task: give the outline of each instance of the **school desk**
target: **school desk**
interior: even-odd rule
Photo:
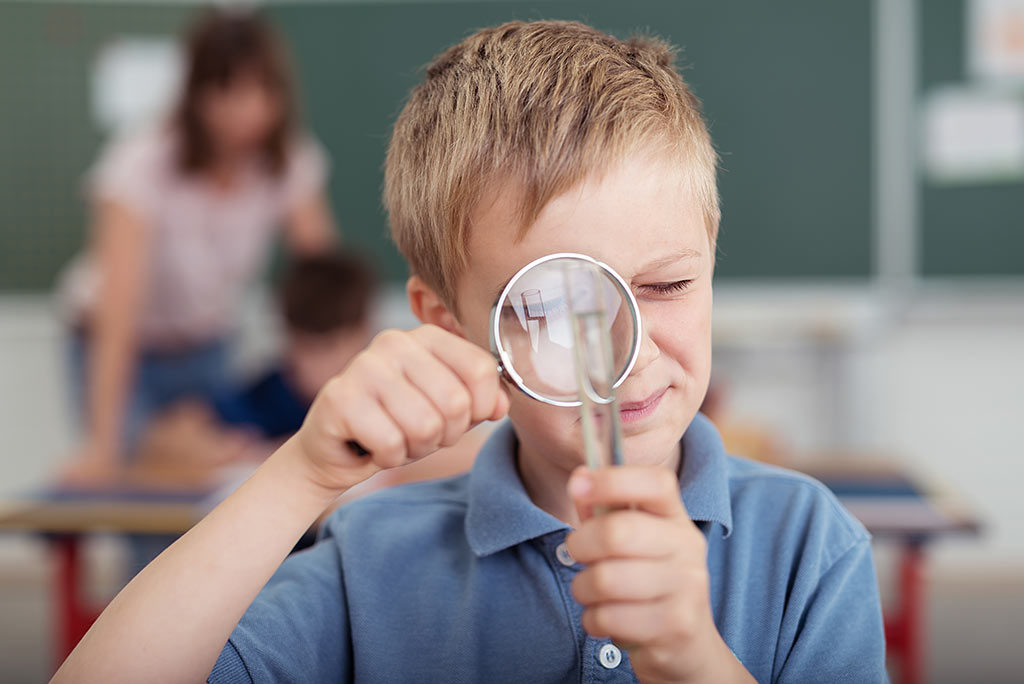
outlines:
[[[830,464],[801,468],[826,484],[878,540],[892,540],[901,547],[895,601],[886,611],[885,630],[889,655],[898,663],[901,684],[918,684],[922,681],[925,639],[924,610],[924,546],[930,541],[952,534],[977,534],[981,528],[977,519],[954,495],[922,482],[902,468],[890,465]],[[88,534],[108,532],[167,535],[184,533],[209,510],[209,490],[117,490],[87,492],[48,490],[34,496],[0,502],[0,531],[41,534],[50,543],[56,564],[53,592],[56,601],[55,654],[58,664],[68,655],[103,608],[89,604],[81,587],[81,544]]]
[[[129,489],[112,489],[87,492],[51,489],[28,496],[0,501],[0,532],[21,532],[41,535],[49,543],[56,567],[52,590],[55,602],[55,657],[58,665],[64,660],[98,616],[104,607],[90,604],[83,592],[81,546],[86,536],[96,533],[125,533],[151,535],[181,535],[197,522],[207,510],[208,491],[188,491]]]
[[[920,684],[924,679],[924,663],[926,640],[925,617],[925,544],[948,535],[977,535],[982,525],[965,504],[952,492],[934,483],[929,483],[905,469],[891,464],[854,463],[851,458],[830,464],[801,468],[828,486],[852,514],[862,522],[876,540],[890,540],[900,547],[894,602],[885,612],[885,632],[888,654],[897,664],[900,684]]]

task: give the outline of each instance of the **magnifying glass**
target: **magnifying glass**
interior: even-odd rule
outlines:
[[[624,279],[610,267],[586,255],[575,253],[555,253],[536,259],[519,270],[504,287],[491,311],[489,332],[490,346],[503,378],[531,398],[556,407],[579,407],[585,458],[590,468],[623,463],[621,424],[615,390],[630,373],[638,357],[641,335],[641,321],[636,300]],[[348,447],[361,456],[369,453],[355,441],[348,441]]]
[[[615,390],[628,375],[637,360],[642,325],[633,293],[621,276],[605,264],[583,254],[558,253],[539,258],[520,269],[503,289],[491,312],[489,341],[503,377],[526,395],[552,406],[580,408],[584,451],[589,467],[622,463],[622,435]]]

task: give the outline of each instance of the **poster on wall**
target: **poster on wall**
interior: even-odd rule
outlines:
[[[166,113],[177,95],[183,75],[183,57],[176,39],[163,37],[123,37],[110,42],[101,49],[93,65],[91,83],[91,99],[93,119],[103,132],[112,133],[147,124]]]
[[[967,72],[973,78],[991,83],[1024,87],[1024,0],[970,0],[967,4]]]
[[[970,87],[951,86],[934,91],[925,98],[922,114],[922,163],[926,177],[930,182],[940,184],[966,184],[1016,182],[1024,181],[1024,100],[1015,94],[995,90]]]

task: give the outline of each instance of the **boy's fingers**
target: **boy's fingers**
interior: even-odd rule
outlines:
[[[675,619],[673,612],[678,610],[671,599],[663,599],[646,602],[608,602],[586,609],[581,616],[582,625],[589,634],[596,637],[609,637],[618,643],[632,644],[636,646],[648,644],[662,638]]]
[[[472,422],[494,419],[501,416],[505,412],[498,413],[502,399],[497,364],[489,352],[466,340],[436,326],[426,325],[412,331],[426,348],[456,373],[469,390],[472,400],[471,414]]]
[[[363,456],[354,452],[350,447],[342,443],[343,455],[350,465],[360,465],[370,460],[380,468],[388,468],[400,465],[406,461],[407,448],[405,438],[400,428],[376,401],[365,401],[358,409],[358,413],[351,411],[343,411],[346,416],[359,415],[357,420],[341,418],[345,426],[345,441],[354,441],[368,452],[368,456]]]
[[[686,512],[681,498],[678,480],[672,470],[659,466],[624,465],[593,470],[580,466],[572,474],[568,483],[569,493],[579,507],[597,508],[602,507],[620,508],[630,506],[661,517],[685,516]]]
[[[488,420],[499,420],[507,414],[510,408],[510,399],[508,392],[503,383],[499,382],[499,387],[498,396],[494,411],[491,416],[488,417]]]
[[[589,519],[566,537],[567,550],[577,562],[588,564],[611,558],[666,558],[677,552],[683,542],[681,527],[674,522],[639,511],[627,510],[617,510]]]
[[[667,596],[677,589],[679,580],[673,571],[675,567],[661,560],[641,559],[613,559],[604,561],[581,571],[572,581],[572,592],[577,601],[584,606],[611,601],[649,601]]]
[[[453,444],[471,427],[472,398],[469,391],[452,370],[424,347],[409,339],[409,348],[403,370],[405,376],[421,393],[425,395],[444,420],[444,424],[440,444],[447,447]]]
[[[432,403],[422,392],[402,375],[393,369],[381,366],[373,371],[379,374],[374,383],[378,398],[383,408],[399,428],[405,440],[409,459],[417,459],[430,453],[438,448],[444,436],[445,420]],[[359,413],[353,413],[358,418],[353,422],[358,422]]]

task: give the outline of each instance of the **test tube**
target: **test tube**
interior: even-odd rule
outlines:
[[[563,274],[565,278],[566,296],[572,324],[575,372],[579,392],[582,438],[587,466],[593,469],[623,464],[622,432],[617,400],[614,392],[615,370],[613,362],[612,343],[605,306],[603,274],[591,268],[566,266]]]

